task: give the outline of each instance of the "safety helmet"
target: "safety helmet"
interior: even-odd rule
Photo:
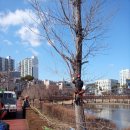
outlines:
[[[77,77],[80,78],[80,74],[78,74]]]

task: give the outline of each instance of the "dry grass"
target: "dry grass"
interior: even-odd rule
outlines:
[[[35,105],[37,108],[41,108],[42,110],[43,115],[44,115],[53,123],[58,124],[57,126],[51,125],[51,127],[54,130],[69,130],[65,128],[70,128],[70,126],[74,128],[75,126],[75,114],[74,110],[71,105],[65,105],[55,104],[47,103],[43,102],[45,103],[41,103],[41,105],[35,103]],[[89,114],[89,116],[87,113],[86,118],[87,130],[118,130],[114,124],[110,121],[109,120],[96,118],[95,116]],[[35,130],[37,125],[37,127],[44,126],[50,127],[48,124],[47,120],[41,120],[43,119],[39,118],[39,115],[32,111],[32,113],[30,112],[28,120],[30,128],[30,130]],[[130,130],[130,128],[124,128],[126,129],[121,129],[124,130]],[[42,130],[38,128],[37,130]],[[38,121],[33,121],[36,120]],[[60,125],[60,129],[59,127]]]
[[[60,105],[56,105],[47,103],[43,105],[43,107],[42,112],[47,115],[48,115],[53,118],[56,118],[61,121],[68,123],[73,123],[74,125],[75,119],[75,115],[73,110],[72,109],[68,109]]]
[[[43,130],[42,127],[44,126],[48,126],[49,128],[47,121],[40,118],[38,117],[40,116],[31,109],[27,109],[26,111],[27,115],[26,113],[26,118],[28,122],[29,128],[29,130]]]
[[[73,127],[75,126],[75,114],[73,109],[70,109],[60,105],[54,104],[45,103],[42,108],[42,112],[45,114],[50,116],[50,117],[54,119],[58,119],[60,121],[67,123]],[[108,120],[102,119],[98,119],[94,116],[90,115],[86,115],[87,130],[115,130],[116,128],[115,124],[114,124]]]

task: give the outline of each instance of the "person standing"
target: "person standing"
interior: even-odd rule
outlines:
[[[26,96],[24,101],[23,102],[22,108],[23,110],[23,117],[25,120],[26,116],[26,108],[30,107],[29,98],[29,96]]]

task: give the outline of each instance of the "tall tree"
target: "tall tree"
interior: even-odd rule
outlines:
[[[90,57],[96,55],[100,51],[106,47],[104,44],[99,44],[98,40],[103,37],[104,31],[104,23],[106,23],[108,19],[107,19],[103,16],[106,16],[105,11],[103,13],[103,7],[102,9],[104,2],[101,0],[48,0],[43,4],[40,3],[40,0],[31,0],[31,4],[35,10],[36,14],[38,18],[35,22],[40,25],[40,28],[41,32],[40,37],[46,39],[48,42],[54,49],[63,59],[68,67],[69,73],[72,79],[73,75],[74,77],[78,74],[82,75],[82,66],[87,63]],[[76,117],[76,126],[77,130],[81,130],[86,128],[85,124],[85,120],[83,108],[83,104],[82,103],[78,105],[75,105]]]

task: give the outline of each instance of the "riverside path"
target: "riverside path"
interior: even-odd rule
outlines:
[[[10,128],[10,130],[29,130],[28,124],[26,119],[23,119],[22,112],[22,103],[21,99],[18,99],[17,102],[17,113],[15,118],[13,115],[7,115],[6,119],[4,121],[9,124]]]

